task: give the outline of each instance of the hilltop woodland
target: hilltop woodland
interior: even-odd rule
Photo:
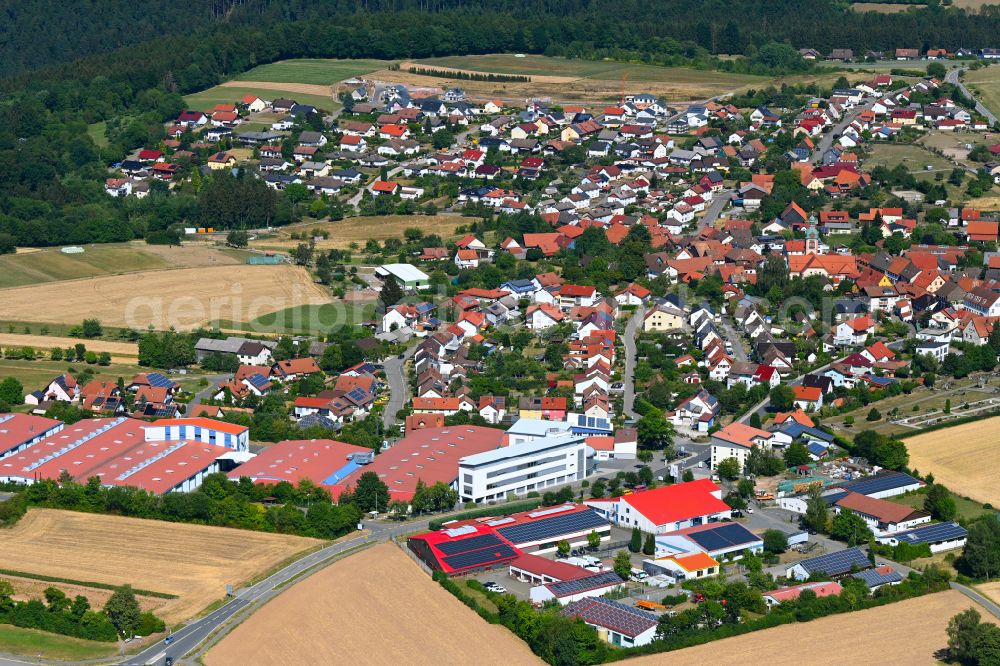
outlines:
[[[540,3],[522,0],[469,3],[458,0],[410,0],[322,3],[305,0],[217,0],[192,6],[131,4],[103,0],[55,11],[40,0],[29,0],[6,7],[0,50],[0,87],[4,93],[0,108],[0,247],[119,241],[152,236],[160,242],[177,241],[165,230],[211,218],[218,226],[287,224],[301,213],[284,193],[266,193],[252,181],[225,186],[188,183],[176,197],[167,197],[161,184],[143,201],[112,200],[102,192],[107,167],[138,146],[155,145],[163,136],[163,123],[185,108],[181,95],[208,88],[262,63],[294,57],[371,58],[408,58],[512,51],[595,59],[604,58],[767,74],[802,72],[814,67],[801,58],[795,47],[868,49],[901,46],[954,48],[991,46],[1000,29],[1000,12],[988,6],[978,15],[936,5],[902,14],[855,13],[842,4],[822,0],[741,2],[739,22],[722,0],[637,1],[598,5],[577,0]],[[107,145],[98,145],[88,133],[88,124],[105,122]],[[742,57],[719,59],[715,54],[738,54]]]

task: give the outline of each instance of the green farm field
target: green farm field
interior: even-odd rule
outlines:
[[[257,82],[296,83],[331,85],[346,79],[364,75],[388,67],[393,61],[377,60],[298,59],[277,62],[259,66],[237,76],[236,80]]]
[[[996,114],[1000,112],[1000,66],[989,66],[978,70],[966,72],[963,81],[980,99],[987,108]]]
[[[117,653],[117,644],[78,639],[33,629],[28,629],[7,625],[0,625],[0,652],[32,658],[43,654],[45,658],[58,661],[77,662],[111,657]]]
[[[301,92],[294,90],[295,84],[288,84],[287,88],[279,86],[272,88],[258,87],[248,83],[245,87],[238,82],[233,84],[216,86],[212,88],[185,96],[189,108],[196,110],[208,110],[221,103],[235,103],[248,94],[252,94],[268,100],[284,96],[303,104],[307,104],[326,111],[333,111],[339,108],[339,103],[335,102],[330,95],[321,95]]]

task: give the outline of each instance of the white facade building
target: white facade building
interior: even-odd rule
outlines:
[[[583,480],[587,475],[586,436],[564,435],[540,438],[533,441],[518,443],[462,458],[459,462],[459,493],[462,502],[472,501],[476,502],[503,499],[510,493],[521,495],[531,491],[541,491],[552,486]]]

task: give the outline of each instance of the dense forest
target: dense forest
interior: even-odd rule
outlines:
[[[109,200],[101,188],[107,167],[133,148],[156,144],[163,136],[163,123],[185,107],[180,95],[207,88],[258,64],[294,57],[393,58],[517,51],[586,58],[607,58],[777,73],[808,69],[793,47],[808,46],[826,51],[834,47],[866,48],[991,46],[1000,34],[1000,14],[987,7],[981,16],[938,6],[898,14],[854,13],[844,4],[821,0],[751,0],[739,3],[739,17],[733,15],[733,2],[725,0],[623,0],[611,4],[584,0],[285,0],[198,0],[184,5],[100,0],[56,6],[36,0],[5,4],[0,34],[0,170],[0,232],[5,244],[48,244],[122,240],[162,230],[168,223],[194,220],[201,214],[193,201],[166,203],[167,195],[155,192],[143,205]],[[87,133],[88,123],[107,122],[109,145],[100,148]],[[268,218],[277,224],[291,220],[281,198]],[[713,54],[743,54],[745,58],[718,60]]]

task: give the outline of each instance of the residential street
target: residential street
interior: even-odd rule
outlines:
[[[698,232],[714,224],[729,203],[732,190],[728,189],[723,189],[713,195],[712,201],[706,210],[704,217],[699,221],[697,229]]]
[[[408,349],[402,354],[403,358],[393,357],[385,361],[384,368],[390,391],[390,398],[385,407],[383,415],[383,423],[387,431],[397,422],[396,413],[405,406],[409,395],[409,389],[405,375],[405,364],[414,354],[416,350],[415,346]]]
[[[629,418],[638,419],[639,415],[634,412],[635,388],[634,376],[637,359],[636,337],[645,315],[645,309],[640,307],[628,322],[623,339],[625,351],[624,396],[624,403],[623,412]]]
[[[721,326],[728,342],[732,343],[733,351],[733,355],[737,361],[746,362],[748,357],[742,338],[734,328],[728,316],[724,314],[721,318]]]
[[[874,103],[875,99],[870,99],[863,104],[856,107],[844,115],[843,119],[829,131],[824,133],[819,141],[816,145],[812,155],[812,161],[817,164],[822,158],[823,154],[833,146],[834,142],[862,111],[870,109]]]

